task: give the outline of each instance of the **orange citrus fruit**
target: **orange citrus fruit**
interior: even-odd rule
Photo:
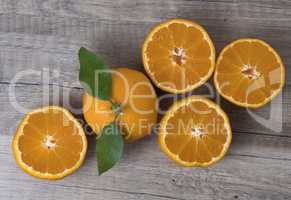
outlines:
[[[80,167],[84,160],[87,149],[87,141],[86,136],[80,124],[68,111],[63,108],[55,106],[51,106],[47,107],[41,108],[28,113],[24,118],[19,126],[13,139],[12,149],[17,163],[23,170],[32,176],[43,179],[49,179],[51,180],[60,179],[74,172]]]
[[[126,141],[130,142],[131,141],[137,140],[151,133],[152,127],[156,124],[157,118],[157,96],[151,83],[144,74],[138,71],[125,68],[119,68],[112,71],[112,97],[111,101],[101,100],[86,93],[83,95],[83,108],[84,116],[86,121],[94,131],[96,134],[100,134],[102,129],[107,125],[115,120],[119,125]],[[120,109],[116,113],[112,104],[119,105]]]
[[[205,167],[214,163],[223,158],[227,151],[231,142],[232,134],[230,124],[227,116],[221,108],[211,101],[203,97],[195,96],[191,96],[173,104],[173,105],[166,113],[161,122],[159,134],[159,143],[162,150],[165,154],[180,165],[188,167]]]
[[[226,46],[222,51],[217,61],[214,79],[215,85],[220,94],[229,101],[239,106],[255,108],[260,107],[271,101],[274,97],[280,93],[284,85],[285,79],[285,70],[283,62],[277,52],[269,45],[262,40],[254,39],[239,39]]]
[[[158,25],[151,30],[144,42],[142,50],[142,57],[144,68],[156,86],[163,90],[173,93],[180,93],[187,92],[200,86],[208,80],[214,71],[215,61],[215,49],[210,37],[204,28],[193,22],[181,19],[174,19]]]

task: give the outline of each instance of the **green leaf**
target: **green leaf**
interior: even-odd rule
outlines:
[[[79,51],[79,56],[80,68],[79,79],[85,90],[91,95],[103,100],[107,100],[110,99],[111,95],[112,87],[112,81],[111,74],[108,67],[104,61],[94,53],[90,51],[83,47],[81,47]]]
[[[97,137],[96,146],[98,169],[99,175],[100,175],[108,170],[114,166],[121,158],[123,150],[124,142],[122,136],[119,132],[117,125],[113,122],[103,128],[101,135],[98,139]]]

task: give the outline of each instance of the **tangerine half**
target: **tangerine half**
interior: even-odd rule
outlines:
[[[50,106],[48,107],[40,108],[28,113],[24,118],[20,124],[13,139],[12,147],[16,162],[25,172],[37,178],[54,180],[62,178],[72,173],[78,169],[84,161],[87,148],[87,141],[86,136],[79,122],[74,118],[70,112],[63,108],[55,106]]]
[[[228,118],[224,111],[215,103],[201,96],[192,96],[184,99],[173,104],[162,119],[159,132],[159,143],[162,151],[170,158],[180,165],[188,167],[206,167],[215,163],[224,157],[230,145],[232,138],[232,133],[230,123]]]
[[[254,39],[239,39],[226,46],[219,55],[214,76],[214,80],[215,86],[220,94],[229,101],[235,104],[244,107],[257,108],[266,104],[279,94],[283,87],[285,82],[285,68],[281,58],[275,50],[268,44],[262,40]]]
[[[210,77],[214,71],[215,63],[215,49],[211,39],[205,29],[196,23],[182,19],[174,19],[160,24],[154,27],[147,36],[144,42],[142,50],[142,58],[144,67],[147,73],[156,86],[163,90],[173,93],[181,93],[190,91],[204,84]]]

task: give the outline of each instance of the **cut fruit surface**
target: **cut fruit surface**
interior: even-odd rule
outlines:
[[[49,106],[32,111],[26,115],[19,126],[13,139],[12,149],[17,163],[23,170],[32,176],[43,179],[60,179],[72,173],[80,167],[84,160],[87,149],[87,141],[86,136],[79,122],[73,117],[71,113],[63,108],[55,106]]]
[[[225,47],[222,51],[218,59],[214,76],[215,85],[220,94],[229,101],[237,105],[245,107],[257,108],[262,106],[271,101],[274,97],[280,93],[284,85],[285,79],[285,67],[278,53],[269,45],[263,41],[256,39],[241,39],[236,41],[235,41]]]
[[[158,25],[152,29],[152,30],[145,39],[142,50],[142,56],[144,68],[156,86],[166,91],[174,93],[180,93],[187,92],[200,86],[208,80],[214,71],[215,61],[215,49],[211,40],[207,32],[199,25],[193,22],[181,19],[174,19]]]
[[[232,140],[232,134],[230,124],[228,118],[222,109],[217,105],[211,101],[203,97],[193,96],[184,99],[174,104],[166,113],[161,122],[159,134],[159,143],[161,148],[164,153],[179,164],[188,167],[206,167],[220,160],[226,153]]]

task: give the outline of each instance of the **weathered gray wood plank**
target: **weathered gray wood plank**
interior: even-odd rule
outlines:
[[[105,1],[100,3],[87,2],[81,6],[76,2],[71,6],[62,8],[67,12],[60,11],[50,4],[36,3],[24,8],[22,4],[13,4],[17,12],[17,16],[7,10],[0,17],[4,26],[0,27],[0,35],[1,57],[0,62],[4,69],[0,73],[0,81],[10,83],[17,73],[23,70],[32,69],[47,74],[46,70],[50,70],[50,83],[59,85],[80,87],[78,80],[78,74],[79,66],[77,58],[77,51],[81,45],[90,47],[105,57],[111,66],[127,66],[138,69],[143,71],[140,59],[140,46],[144,37],[150,26],[162,19],[158,18],[143,21],[136,19],[137,13],[133,13],[132,19],[127,18],[118,20],[112,15],[101,12],[105,7],[109,13],[115,11],[121,15],[123,11]],[[288,52],[291,43],[289,35],[290,25],[288,18],[290,6],[288,1],[283,1],[285,8],[282,15],[286,17],[271,18],[269,22],[265,22],[271,12],[275,16],[280,14],[278,4],[268,1],[262,5],[262,1],[253,1],[248,3],[226,2],[211,2],[208,9],[197,12],[197,18],[209,28],[219,49],[235,36],[242,37],[251,36],[265,38],[271,41],[284,57],[287,69],[287,84],[289,84],[290,71],[288,66],[291,62]],[[243,132],[265,132],[276,134],[288,129],[288,120],[287,127],[281,131],[277,132],[258,126],[255,121],[249,121],[249,115],[244,109],[240,109],[227,103],[225,109],[232,113],[232,118],[236,128]],[[18,82],[45,84],[40,75],[33,74],[22,77]],[[183,1],[176,3],[171,2],[166,5],[185,6],[192,5],[193,9],[197,9],[206,3],[194,1]],[[287,120],[287,114],[290,109],[287,105],[290,100],[289,96],[284,94],[283,102],[285,102],[283,112],[283,119]],[[76,15],[83,6],[85,11],[91,10],[87,7],[95,8],[97,13]],[[144,4],[124,3],[132,9],[140,9]],[[267,107],[255,112],[262,113],[265,117],[269,114]],[[161,3],[157,1],[157,7],[151,9],[155,15],[158,8],[163,9]],[[47,15],[41,15],[35,8],[36,4]],[[223,8],[232,10],[230,14],[227,11],[225,17],[222,12]],[[234,15],[230,20],[234,21],[223,22],[228,15]],[[185,12],[185,17],[192,18],[189,12]],[[217,11],[208,13],[217,5]],[[207,14],[211,15],[206,20],[202,17]],[[242,6],[242,10],[237,10],[237,5]],[[245,17],[246,13],[251,13],[250,17]],[[100,12],[104,18],[99,19]],[[243,121],[248,123],[235,123]],[[280,38],[274,34],[280,34]],[[6,23],[10,24],[7,29]],[[248,31],[251,26],[252,31]],[[227,30],[231,27],[231,31]]]
[[[59,22],[57,17],[55,22],[51,21],[52,26],[56,24],[61,27],[54,27],[54,29],[61,29],[60,33],[67,33],[64,35],[53,32],[48,34],[39,34],[38,31],[46,33],[46,30],[39,30],[35,33],[29,33],[20,29],[10,32],[0,31],[0,47],[1,65],[3,68],[0,78],[1,81],[11,81],[17,72],[24,70],[31,69],[40,70],[44,68],[49,68],[52,70],[57,70],[64,77],[57,82],[70,84],[77,81],[77,74],[79,67],[77,53],[80,46],[85,46],[94,50],[105,58],[111,66],[127,66],[143,70],[140,55],[140,47],[147,32],[154,23],[127,22],[112,24],[100,21],[84,21],[76,23],[70,21],[73,25],[68,26],[66,20]],[[290,74],[289,66],[291,61],[288,51],[291,46],[291,39],[288,34],[291,27],[287,27],[285,32],[281,33],[278,29],[267,30],[258,25],[263,30],[258,30],[254,33],[259,33],[260,36],[253,35],[253,33],[238,34],[231,32],[229,33],[237,36],[235,37],[225,34],[226,30],[221,27],[208,28],[215,33],[212,34],[217,48],[217,53],[225,45],[234,39],[242,37],[258,37],[267,41],[275,47],[281,55],[287,68],[287,74]],[[24,80],[29,83],[37,78],[25,77]],[[35,22],[30,22],[34,17],[29,16],[27,20],[29,24]],[[287,76],[287,84],[291,83],[289,76]],[[32,25],[36,30],[41,28],[36,25]],[[20,23],[15,20],[10,22],[11,24]],[[6,14],[0,17],[4,22]],[[278,36],[270,34],[271,32],[277,32]],[[38,24],[45,20],[40,18]],[[27,16],[19,16],[25,19]],[[236,31],[240,27],[234,27]],[[83,27],[80,31],[80,26]],[[244,26],[249,27],[249,25]]]
[[[286,130],[286,136],[283,137],[234,132],[234,136],[230,151],[227,157],[215,166],[208,169],[187,169],[179,167],[163,155],[159,149],[155,134],[135,144],[127,144],[122,162],[104,177],[97,177],[95,172],[96,164],[94,153],[94,136],[89,137],[90,146],[85,166],[73,175],[60,182],[50,183],[36,181],[20,171],[14,162],[10,147],[12,136],[23,114],[13,107],[15,101],[8,99],[9,85],[1,85],[0,86],[0,99],[3,110],[0,114],[1,119],[0,126],[0,163],[6,163],[0,166],[0,190],[7,191],[0,194],[0,199],[6,195],[11,199],[19,198],[20,193],[14,193],[14,189],[22,191],[26,194],[25,199],[29,199],[30,192],[36,198],[53,198],[56,193],[51,194],[44,191],[40,194],[35,192],[46,185],[49,191],[57,191],[57,197],[75,198],[84,197],[91,198],[95,196],[109,198],[111,194],[113,199],[132,199],[136,198],[153,199],[197,199],[212,199],[216,197],[223,199],[223,195],[233,199],[235,195],[243,199],[271,199],[276,196],[280,199],[289,198],[290,177],[289,166],[291,162],[291,141]],[[16,86],[16,99],[20,106],[29,110],[39,106],[51,104],[62,105],[77,114],[81,104],[81,97],[83,90],[66,88],[50,85],[49,93],[43,93],[47,86],[21,84]],[[50,96],[49,102],[41,101],[46,94]],[[6,185],[13,185],[10,190]],[[71,98],[61,98],[67,95]],[[290,126],[284,123],[285,128]],[[249,123],[251,119],[245,119]],[[67,99],[71,101],[61,101]],[[240,116],[235,120],[240,120]],[[74,191],[73,195],[69,191]]]
[[[107,1],[95,1],[77,2],[57,1],[60,3],[52,3],[48,1],[32,1],[27,4],[12,1],[1,11],[0,22],[0,45],[6,48],[1,48],[1,64],[4,69],[0,77],[2,81],[10,81],[15,74],[21,70],[49,68],[60,71],[63,75],[62,84],[70,84],[77,81],[76,75],[78,70],[77,51],[81,45],[89,47],[105,57],[112,66],[128,66],[142,69],[140,54],[140,48],[147,31],[156,23],[171,18],[180,17],[198,21],[208,29],[219,52],[222,47],[232,40],[243,37],[257,37],[265,40],[275,47],[281,55],[287,66],[287,74],[290,74],[289,66],[291,61],[288,51],[291,47],[291,38],[289,33],[291,29],[291,2],[286,0],[275,2],[270,0],[266,1],[261,0],[249,1],[191,1],[182,0],[177,2],[173,0],[166,1],[145,1],[141,2],[119,1],[114,3]],[[290,84],[291,80],[287,75],[287,83]],[[31,81],[31,77],[26,77],[25,81]]]
[[[2,106],[2,110],[0,113],[0,135],[9,136],[13,135],[18,124],[25,113],[41,106],[54,105],[59,105],[63,106],[72,112],[78,118],[86,130],[86,124],[81,117],[82,113],[82,98],[83,90],[74,88],[65,88],[57,86],[21,85],[16,85],[15,90],[16,94],[15,98],[10,95],[9,85],[0,85],[0,102]],[[234,140],[235,148],[231,151],[237,154],[266,158],[285,159],[291,159],[291,149],[289,149],[287,145],[291,146],[291,137],[288,129],[290,129],[290,118],[284,115],[283,131],[279,133],[275,133],[271,131],[266,131],[262,128],[257,128],[260,124],[250,117],[252,116],[247,116],[247,113],[242,111],[244,109],[237,109],[239,110],[230,112],[230,116],[231,122],[236,122],[232,126],[235,136]],[[243,132],[239,129],[243,126],[235,127],[240,122],[245,125],[244,130],[250,127],[250,132]],[[261,131],[264,134],[254,134],[257,132],[252,132],[253,129]],[[261,115],[267,115],[267,111],[257,112]],[[276,118],[268,123],[276,123]],[[290,104],[287,104],[288,108],[290,108]]]
[[[86,198],[103,199],[111,197],[118,199],[124,199],[128,198],[133,199],[141,198],[148,199],[232,199],[236,198],[241,199],[287,199],[291,198],[290,160],[272,159],[246,155],[237,155],[235,151],[245,151],[247,148],[254,153],[257,149],[246,145],[253,142],[249,141],[242,144],[236,144],[232,146],[230,154],[221,162],[207,169],[200,169],[182,168],[178,166],[164,156],[159,149],[155,137],[145,139],[137,143],[133,144],[127,145],[122,161],[117,166],[107,173],[100,177],[96,176],[96,162],[94,156],[94,138],[90,137],[90,146],[85,165],[75,173],[61,181],[55,182],[38,181],[21,172],[15,164],[10,151],[4,153],[0,152],[0,161],[5,164],[0,165],[0,198],[4,200],[5,195],[9,195],[9,199],[32,199],[36,198],[41,199],[51,199],[55,197],[62,199],[69,199]],[[11,137],[0,135],[0,149],[10,149]],[[266,156],[271,151],[266,151]],[[272,144],[269,143],[272,149]]]
[[[0,121],[0,128],[3,129],[0,134],[10,134],[15,126],[15,122],[26,112],[30,111],[31,109],[50,104],[57,105],[62,105],[66,107],[76,115],[82,115],[82,98],[83,90],[78,88],[61,87],[54,85],[44,85],[18,84],[14,87],[8,84],[0,84],[0,102],[3,106],[3,110],[0,114],[3,120]],[[275,136],[286,136],[291,138],[290,127],[291,129],[291,119],[290,115],[291,105],[291,86],[287,86],[281,97],[276,98],[273,102],[258,110],[249,110],[235,106],[230,103],[225,102],[223,99],[214,99],[217,103],[222,104],[222,107],[226,112],[228,114],[234,131],[239,132],[255,134],[267,134]],[[160,114],[162,115],[176,98],[175,95],[160,101]],[[200,94],[212,97],[209,93],[207,89],[202,87],[193,94]],[[10,88],[15,88],[15,98],[10,98],[11,94]],[[219,96],[215,96],[214,97],[219,98]],[[179,98],[184,98],[180,96]]]

